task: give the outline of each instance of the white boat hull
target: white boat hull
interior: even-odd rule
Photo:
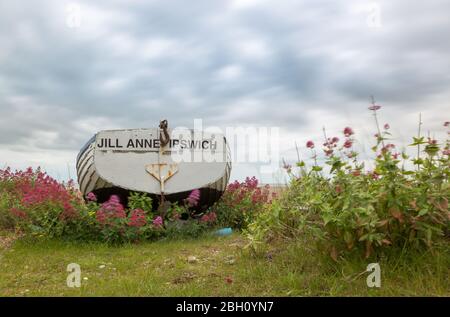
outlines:
[[[170,142],[163,147],[159,137],[160,129],[131,129],[129,130],[117,130],[101,131],[92,138],[80,152],[77,158],[77,172],[79,187],[85,197],[90,191],[96,194],[100,202],[107,200],[111,194],[119,195],[125,203],[130,191],[147,193],[154,197],[164,196],[168,201],[179,201],[187,197],[192,190],[197,189],[201,190],[201,198],[200,205],[206,207],[211,205],[220,198],[228,183],[231,170],[231,163],[229,149],[223,135],[189,130],[169,130],[171,135]]]

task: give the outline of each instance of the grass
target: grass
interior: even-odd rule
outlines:
[[[110,246],[99,243],[74,243],[58,241],[34,241],[19,239],[12,243],[11,233],[1,233],[0,251],[0,296],[7,296],[366,296],[450,296],[449,270],[450,264],[448,243],[441,249],[418,254],[380,259],[382,282],[381,288],[371,289],[366,286],[366,271],[367,261],[357,260],[337,264],[317,256],[302,245],[276,248],[254,257],[242,248],[246,241],[238,234],[226,237],[206,237],[195,240],[176,240],[118,246]],[[82,284],[80,288],[70,288],[66,286],[67,265],[74,262],[81,266]],[[194,256],[197,261],[188,261],[189,256]]]

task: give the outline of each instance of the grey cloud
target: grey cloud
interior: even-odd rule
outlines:
[[[193,118],[203,118],[207,125],[257,125],[282,126],[288,129],[309,128],[305,114],[318,109],[342,114],[365,111],[370,94],[396,109],[421,108],[432,96],[447,94],[449,85],[450,22],[445,16],[450,8],[447,1],[379,1],[383,20],[383,27],[377,30],[368,28],[365,22],[367,13],[353,14],[352,10],[361,1],[351,1],[343,4],[332,1],[288,1],[266,2],[241,10],[230,10],[228,1],[203,1],[175,1],[128,2],[114,1],[79,2],[82,9],[92,7],[98,12],[106,12],[108,19],[96,21],[96,16],[86,16],[83,23],[98,23],[100,30],[91,34],[66,27],[64,5],[55,1],[43,1],[38,5],[19,2],[0,3],[0,146],[8,148],[23,145],[40,133],[51,134],[54,140],[34,143],[37,147],[76,151],[90,136],[90,129],[80,129],[80,122],[90,122],[96,118],[104,118],[109,126],[99,126],[92,129],[155,126],[160,118],[168,118],[172,125],[191,126]],[[221,70],[232,65],[240,71],[227,79],[218,76]],[[145,51],[145,45],[154,40],[168,42],[168,47],[158,42]],[[248,109],[237,109],[249,104],[253,105]]]

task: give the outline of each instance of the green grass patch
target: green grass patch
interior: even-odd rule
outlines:
[[[448,244],[422,254],[397,255],[380,259],[382,288],[371,289],[366,286],[366,260],[347,261],[337,264],[326,258],[318,258],[314,252],[300,245],[272,249],[255,257],[242,248],[246,242],[239,234],[226,237],[206,237],[195,240],[184,240],[162,241],[114,246],[98,243],[78,243],[53,240],[35,241],[20,239],[0,250],[0,295],[5,296],[366,296],[450,296],[449,272],[450,262],[449,258],[450,250]],[[65,284],[68,273],[66,269],[69,263],[78,263],[81,267],[81,288],[70,288]],[[188,261],[188,257],[195,257],[194,261]]]

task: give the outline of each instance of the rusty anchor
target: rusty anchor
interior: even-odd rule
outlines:
[[[169,142],[170,138],[168,131],[168,120],[162,120],[159,125],[160,131],[160,145],[158,156],[158,163],[146,165],[146,171],[156,179],[160,184],[160,201],[161,205],[164,205],[165,184],[172,176],[178,172],[178,168],[177,164],[173,163],[169,163],[161,162],[162,154],[164,151],[164,149]]]

